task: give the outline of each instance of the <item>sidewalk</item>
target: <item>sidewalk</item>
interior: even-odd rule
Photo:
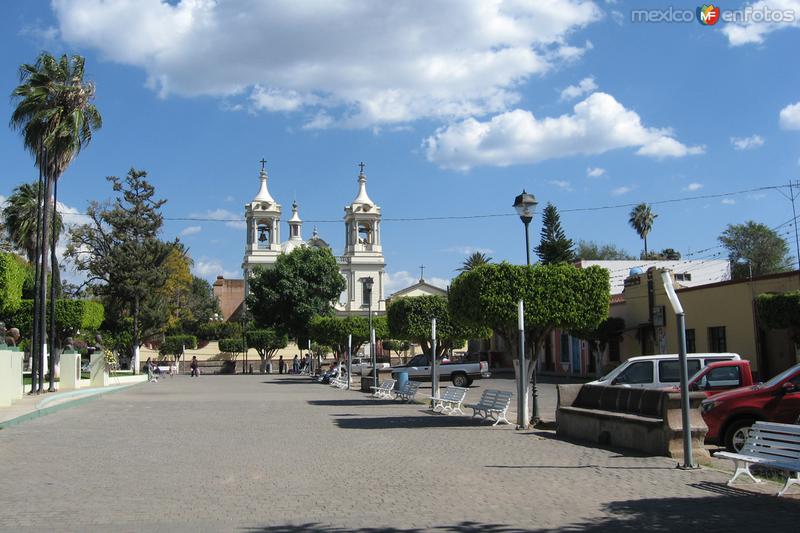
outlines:
[[[75,390],[34,395],[28,394],[30,386],[26,384],[24,396],[9,407],[0,408],[0,430],[13,425],[54,412],[66,407],[74,406],[103,394],[124,389],[147,381],[146,375],[137,375],[112,378],[110,386],[99,388],[83,388]],[[88,384],[88,379],[82,381]]]

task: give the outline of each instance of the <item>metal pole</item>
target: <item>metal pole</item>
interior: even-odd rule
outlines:
[[[348,349],[347,372],[347,380],[348,378],[347,389],[350,390],[351,388],[351,376],[352,354],[352,334],[348,334]]]
[[[793,223],[795,234],[795,239],[797,258],[798,266],[798,270],[800,270],[800,238],[798,238],[798,225],[796,212],[795,205],[795,196],[793,190],[793,184],[791,179],[789,183],[792,207],[793,213]]]
[[[432,392],[431,396],[437,398],[439,397],[439,381],[436,352],[437,348],[436,322],[436,318],[432,318],[431,325],[432,330],[431,357],[431,386]]]
[[[378,373],[374,341],[374,333],[372,324],[372,320],[371,303],[372,299],[371,288],[370,290],[368,308],[368,324],[370,339],[370,351],[372,367],[373,377],[373,386],[375,387],[375,391],[378,387]]]
[[[524,220],[525,233],[526,249],[526,263],[529,267],[531,263],[530,258],[530,254],[529,231],[529,226],[530,220]]]
[[[521,298],[518,304],[518,325],[519,335],[518,364],[519,378],[518,382],[517,429],[527,429],[529,420],[527,413],[527,374],[525,352],[524,310],[524,303]]]
[[[692,450],[690,415],[690,406],[688,384],[688,374],[687,353],[685,331],[685,314],[681,312],[676,314],[677,322],[679,344],[680,376],[681,399],[682,405],[683,444],[684,454],[684,461],[683,468],[688,469],[696,468],[693,461]]]
[[[538,422],[539,418],[537,376],[537,371],[535,362],[532,356],[532,374],[531,378],[532,398],[532,417],[535,422]],[[523,219],[525,227],[526,251],[527,266],[531,266],[530,257],[529,226],[531,219],[527,217]],[[527,377],[527,370],[524,375],[526,381],[525,386],[524,393],[526,397],[528,392]],[[525,398],[525,407],[527,411],[527,398]],[[532,354],[535,354],[535,347],[534,345]],[[520,344],[524,347],[524,342]],[[524,349],[523,351],[523,360],[524,358]]]
[[[313,359],[314,359],[313,355],[311,351],[311,339],[309,338],[307,342],[308,349],[309,365],[309,375],[313,377]]]

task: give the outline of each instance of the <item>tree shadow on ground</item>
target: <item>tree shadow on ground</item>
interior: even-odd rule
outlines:
[[[335,419],[337,426],[343,429],[382,429],[405,428],[429,428],[486,427],[490,429],[491,425],[480,420],[467,417],[455,416],[393,416],[387,417]]]
[[[392,400],[374,399],[368,399],[349,399],[327,400],[310,400],[306,403],[310,405],[319,406],[362,406],[364,407],[386,405],[402,405],[397,402]]]
[[[485,465],[484,468],[507,469],[529,469],[533,470],[542,469],[586,469],[609,470],[675,470],[674,466],[610,466],[592,464],[588,465]]]
[[[659,498],[610,502],[600,509],[606,515],[595,519],[578,521],[555,528],[522,528],[501,524],[466,521],[450,525],[437,525],[421,528],[365,527],[361,528],[332,526],[319,523],[269,526],[245,529],[252,532],[277,533],[300,531],[335,533],[350,531],[360,533],[413,533],[428,531],[475,533],[479,532],[496,533],[527,532],[541,533],[572,532],[580,531],[594,533],[639,532],[645,531],[649,533],[699,531],[706,533],[718,533],[736,531],[759,531],[767,529],[774,531],[796,531],[800,500],[755,494],[712,483],[698,483],[690,486],[696,489],[711,491],[714,496]],[[536,522],[536,510],[534,504],[530,511],[530,522]]]
[[[557,441],[583,447],[599,449],[617,453],[619,457],[634,457],[638,458],[655,457],[659,457],[636,450],[618,447],[614,447],[593,442],[580,440],[569,438],[558,437],[555,431],[532,431],[525,433],[518,433],[519,435],[528,436],[533,436],[539,438]]]
[[[294,379],[290,378],[279,378],[273,379],[267,381],[263,381],[262,384],[295,385],[306,383],[308,384],[312,384],[316,383],[309,379],[295,378]]]

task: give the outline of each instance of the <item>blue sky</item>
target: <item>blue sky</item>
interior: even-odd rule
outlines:
[[[426,264],[426,278],[445,283],[471,250],[483,250],[498,261],[524,262],[523,228],[510,205],[523,188],[564,211],[562,221],[569,238],[613,243],[637,254],[642,243],[627,223],[628,208],[571,213],[570,209],[715,194],[786,183],[800,174],[800,30],[800,0],[723,4],[722,12],[749,6],[764,13],[779,4],[795,21],[765,24],[632,23],[630,10],[640,3],[568,0],[529,3],[437,1],[397,3],[370,2],[138,1],[59,0],[0,3],[0,92],[12,93],[20,63],[33,61],[40,50],[84,55],[105,124],[86,151],[72,164],[59,186],[66,210],[82,211],[89,200],[110,197],[106,175],[123,175],[131,166],[148,171],[170,218],[243,216],[243,204],[257,193],[259,159],[267,158],[271,192],[287,212],[296,197],[307,237],[315,224],[337,253],[342,253],[342,208],[357,194],[357,162],[365,160],[369,192],[387,219],[502,214],[511,216],[443,221],[385,221],[382,241],[393,291],[418,278],[418,265]],[[792,218],[790,203],[775,190],[653,206],[658,217],[648,241],[650,248],[672,247],[684,253],[712,247],[725,225],[752,219],[774,227]],[[180,236],[190,249],[197,273],[208,279],[239,274],[244,244],[244,230],[222,221],[167,221],[164,237]],[[37,174],[17,132],[0,127],[0,197]],[[11,101],[0,98],[0,116],[10,117]],[[674,8],[694,10],[698,4],[674,3]],[[536,242],[540,228],[538,216],[531,229]]]

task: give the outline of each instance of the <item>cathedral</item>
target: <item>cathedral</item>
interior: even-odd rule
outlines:
[[[343,221],[345,233],[345,243],[342,255],[335,255],[339,269],[346,282],[346,287],[335,306],[337,315],[363,314],[370,304],[373,311],[385,312],[384,286],[385,280],[385,263],[381,245],[381,208],[367,195],[365,165],[361,163],[358,178],[358,190],[354,199],[344,207]],[[255,266],[271,266],[281,254],[288,253],[299,247],[330,247],[318,234],[315,227],[310,239],[305,240],[297,201],[292,202],[291,216],[286,222],[288,226],[288,239],[281,241],[281,226],[282,206],[270,195],[268,183],[269,178],[263,162],[259,177],[260,185],[258,192],[250,202],[245,204],[246,232],[246,244],[242,266],[244,277],[242,299],[248,292],[248,280]],[[214,289],[216,294],[218,284],[224,281],[229,286],[240,280],[223,280],[219,277]],[[373,284],[372,291],[365,289],[369,279]],[[236,307],[241,306],[241,298],[237,303]]]

